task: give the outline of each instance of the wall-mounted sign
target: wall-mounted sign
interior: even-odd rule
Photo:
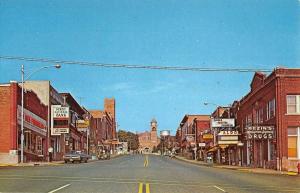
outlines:
[[[212,119],[211,120],[211,126],[215,128],[226,127],[234,127],[235,125],[235,119],[225,118],[214,118]]]
[[[220,144],[224,145],[237,144],[240,142],[238,141],[218,141],[219,146]]]
[[[257,140],[264,139],[273,139],[274,137],[274,130],[275,132],[274,126],[250,126],[245,128],[247,136],[246,134],[247,139],[259,139]]]
[[[42,118],[38,116],[30,111],[24,108],[24,128],[26,128],[36,132],[44,136],[46,136],[47,132],[46,130],[47,126],[47,121]],[[18,124],[21,124],[21,110],[22,108],[19,104],[18,107],[17,112]]]
[[[220,135],[219,140],[224,141],[234,141],[238,140],[238,136],[221,136]]]
[[[69,133],[69,116],[70,118],[69,111],[69,107],[63,107],[60,105],[52,105],[51,108],[51,135],[59,135],[67,133]]]

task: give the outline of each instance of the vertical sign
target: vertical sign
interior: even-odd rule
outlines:
[[[60,105],[52,105],[51,108],[51,129],[51,135],[60,135],[64,133],[69,133],[69,107],[63,107]]]

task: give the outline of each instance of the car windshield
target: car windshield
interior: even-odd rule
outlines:
[[[300,0],[94,0],[90,1],[78,0],[0,0],[0,193],[171,193],[221,193],[300,192]]]

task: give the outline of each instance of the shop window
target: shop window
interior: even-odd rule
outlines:
[[[287,99],[286,97],[287,103],[287,114],[300,114],[300,95],[287,95]]]
[[[43,153],[43,151],[42,138],[38,136],[36,138],[36,150],[37,154],[42,155]]]
[[[296,128],[288,128],[288,158],[295,158],[300,159],[300,127]]]
[[[29,131],[24,131],[24,149],[28,151],[30,151],[31,143],[32,145],[31,140],[31,132]]]
[[[267,120],[271,119],[271,118],[275,117],[275,99],[273,99],[269,101],[267,105],[267,110],[266,108],[267,112]]]

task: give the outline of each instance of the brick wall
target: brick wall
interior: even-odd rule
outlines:
[[[0,86],[0,131],[0,142],[1,140],[0,147],[0,152],[4,152],[8,153],[10,149],[11,144],[10,143],[11,134],[10,125],[11,101],[10,99],[11,95],[10,86]]]

